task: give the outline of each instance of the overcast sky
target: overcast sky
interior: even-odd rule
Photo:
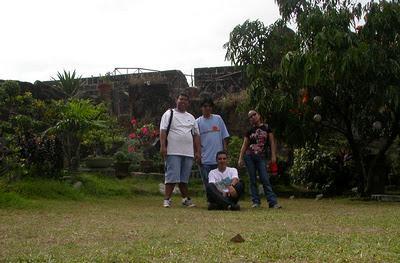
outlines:
[[[140,67],[161,70],[178,69],[190,75],[195,67],[208,67],[230,65],[224,59],[225,51],[222,46],[229,39],[229,34],[234,27],[248,19],[258,19],[269,25],[279,18],[278,8],[273,0],[112,0],[0,0],[0,26],[2,37],[0,43],[0,79],[12,79],[24,81],[48,80],[62,70],[76,70],[82,77],[103,75],[117,67]]]
[[[64,69],[75,70],[84,77],[103,75],[117,67],[139,67],[160,70],[178,69],[190,75],[195,67],[209,67],[229,65],[224,59],[225,51],[222,46],[229,38],[229,34],[234,27],[247,19],[254,20],[258,19],[268,25],[279,19],[278,7],[273,0],[125,0],[0,0],[0,30],[2,37],[0,41],[0,79],[11,79],[25,81],[48,80]]]

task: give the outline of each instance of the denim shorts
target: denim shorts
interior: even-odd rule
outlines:
[[[193,161],[193,157],[182,156],[178,155],[167,155],[167,157],[165,163],[166,170],[165,175],[165,183],[188,183],[192,168]]]

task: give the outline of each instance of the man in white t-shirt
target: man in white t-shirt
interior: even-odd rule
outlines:
[[[166,208],[171,206],[171,198],[175,185],[178,184],[182,197],[182,203],[184,206],[191,207],[195,206],[189,196],[188,191],[188,183],[191,172],[194,157],[198,162],[201,154],[199,131],[198,126],[193,115],[186,111],[189,104],[189,97],[185,94],[180,94],[176,100],[176,108],[172,110],[168,110],[162,115],[160,126],[160,152],[165,161],[165,191],[164,202],[163,204]],[[170,123],[170,128],[167,135],[167,130]],[[172,119],[170,118],[172,113]]]
[[[207,198],[209,203],[208,210],[220,210],[218,209],[227,210],[240,210],[240,206],[237,204],[240,197],[243,193],[243,183],[239,179],[238,172],[236,168],[231,167],[227,167],[228,159],[227,153],[224,151],[219,151],[216,155],[217,165],[217,169],[211,170],[208,176],[209,182],[206,186]]]

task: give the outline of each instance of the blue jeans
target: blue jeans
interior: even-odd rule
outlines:
[[[256,204],[260,204],[261,203],[258,191],[257,184],[257,177],[256,173],[258,172],[258,175],[262,184],[263,188],[265,194],[270,207],[277,204],[277,195],[273,192],[271,184],[267,172],[266,165],[266,161],[264,157],[254,154],[245,154],[244,159],[249,176],[250,180],[250,187],[252,202]]]
[[[198,166],[200,167],[199,168],[200,174],[204,187],[209,183],[208,179],[208,175],[210,171],[217,168],[217,164],[202,164]]]

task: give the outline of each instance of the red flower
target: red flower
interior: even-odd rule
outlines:
[[[128,152],[130,152],[130,153],[135,151],[135,147],[131,146],[128,147]]]
[[[147,127],[145,126],[141,128],[141,132],[143,135],[147,135],[149,131]]]
[[[132,139],[134,139],[138,136],[134,133],[130,133],[132,134],[129,134],[129,138]]]
[[[136,125],[137,124],[137,120],[133,117],[130,122],[132,125]]]
[[[309,95],[307,94],[305,94],[302,98],[302,103],[305,104],[307,103],[309,99]]]

